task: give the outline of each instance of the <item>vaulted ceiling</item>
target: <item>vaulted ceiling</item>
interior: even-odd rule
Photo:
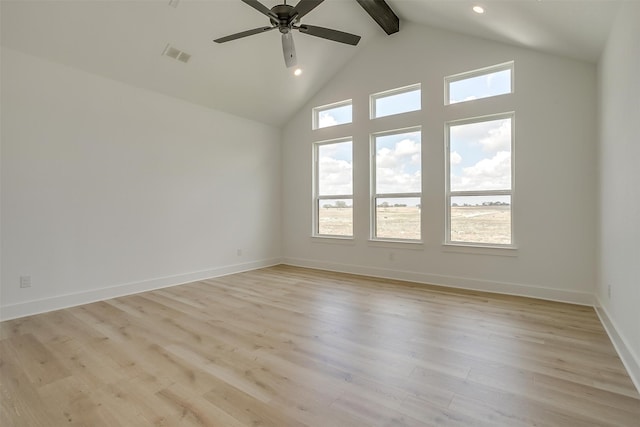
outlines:
[[[280,126],[336,73],[348,64],[351,58],[370,43],[387,36],[355,0],[327,0],[302,19],[304,23],[333,28],[363,36],[360,44],[354,47],[298,33],[294,34],[299,65],[303,72],[298,78],[284,64],[278,31],[272,31],[222,44],[213,44],[212,39],[248,29],[269,25],[268,19],[239,0],[163,0],[121,1],[1,0],[1,42],[3,46],[136,86],[273,125]],[[400,19],[400,32],[404,23],[410,22],[526,47],[590,62],[596,62],[606,40],[619,5],[618,1],[483,0],[478,2],[463,0],[386,0]],[[162,55],[168,44],[192,56],[186,63]],[[482,16],[471,11],[472,6],[479,3],[486,8]],[[261,0],[267,8],[279,4],[282,0]]]

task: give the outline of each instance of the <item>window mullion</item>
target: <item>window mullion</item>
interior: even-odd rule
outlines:
[[[319,200],[323,200],[342,199],[353,199],[353,195],[351,194],[347,195],[321,195],[317,196],[317,199]]]
[[[415,197],[420,197],[421,193],[419,192],[414,192],[410,193],[376,193],[375,196],[377,198],[382,198],[380,197],[389,198],[394,198]]]
[[[453,197],[476,196],[481,196],[504,195],[511,195],[513,190],[477,190],[475,191],[450,191],[450,196]]]

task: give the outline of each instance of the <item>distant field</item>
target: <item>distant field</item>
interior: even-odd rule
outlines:
[[[451,227],[452,231],[452,241],[506,244],[511,243],[510,206],[471,206],[467,207],[452,207]],[[420,239],[420,209],[415,207],[389,207],[377,209],[378,225],[377,236],[385,238]],[[321,208],[319,212],[320,226],[320,234],[341,235],[352,236],[352,208]]]
[[[320,208],[318,213],[319,219],[319,234],[346,236],[351,236],[353,233],[353,221],[352,217],[353,213],[353,208]]]
[[[377,237],[384,238],[393,238],[421,240],[420,229],[420,209],[416,207],[377,207]]]
[[[503,244],[511,244],[511,229],[510,206],[472,206],[468,207],[452,207],[451,224],[452,236],[451,241]]]

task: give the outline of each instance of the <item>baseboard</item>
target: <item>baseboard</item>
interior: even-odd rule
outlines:
[[[3,306],[0,307],[0,321],[8,320],[80,305],[147,291],[169,287],[205,279],[227,275],[276,265],[281,263],[281,258],[274,258],[208,269],[200,271],[157,278],[136,282],[117,285],[88,291],[62,295]]]
[[[454,276],[429,274],[425,273],[399,270],[386,269],[375,267],[327,262],[296,258],[284,258],[281,263],[289,265],[346,273],[357,274],[381,278],[393,279],[462,289],[536,298],[546,300],[591,306],[594,304],[594,297],[591,293],[570,291],[506,282],[500,282]]]
[[[638,392],[640,392],[640,358],[627,343],[628,342],[620,332],[607,310],[598,297],[596,297],[595,309],[598,316],[624,365]]]

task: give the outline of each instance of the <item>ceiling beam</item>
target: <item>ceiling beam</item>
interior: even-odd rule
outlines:
[[[390,7],[385,0],[356,0],[365,10],[380,26],[388,35],[395,33],[399,31],[399,19]]]

